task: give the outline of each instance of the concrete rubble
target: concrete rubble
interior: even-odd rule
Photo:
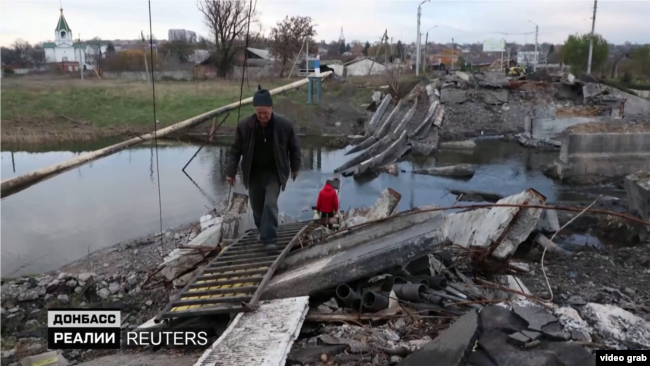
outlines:
[[[420,365],[434,359],[440,365],[485,366],[525,365],[595,366],[594,349],[650,349],[650,299],[647,289],[607,288],[607,296],[565,293],[560,290],[561,276],[550,274],[549,266],[565,257],[573,267],[568,252],[549,239],[567,221],[556,208],[532,208],[546,204],[546,198],[532,188],[507,197],[488,192],[454,191],[455,195],[490,201],[504,207],[467,208],[457,212],[446,212],[433,205],[398,212],[401,194],[387,187],[373,206],[356,208],[344,213],[341,228],[330,230],[310,224],[303,241],[286,256],[263,291],[259,309],[219,321],[219,338],[197,358],[196,365],[206,366],[215,358],[233,365]],[[87,271],[75,274],[64,273],[2,283],[3,325],[23,322],[26,304],[35,304],[48,297],[70,305],[86,295],[89,303],[119,301],[138,294],[151,296],[145,289],[150,277],[177,286],[220,250],[247,228],[248,197],[237,195],[221,210],[202,217],[190,235],[177,239],[184,243],[171,251],[155,276],[141,272],[108,277]],[[541,292],[533,280],[542,276],[538,260],[526,261],[520,257],[532,248],[550,248],[545,260],[550,286],[543,282]],[[636,261],[647,268],[650,256],[631,254],[617,264],[624,267]],[[138,304],[155,316],[154,301],[135,297]],[[641,172],[629,177],[630,184],[644,185],[648,175]],[[123,327],[132,328],[145,319],[125,319]],[[24,337],[40,337],[41,329],[26,331]],[[162,327],[152,320],[137,328]],[[282,223],[296,222],[292,217],[282,214]],[[597,264],[591,275],[608,270]],[[568,280],[561,288],[579,288]],[[549,290],[555,297],[548,302]]]

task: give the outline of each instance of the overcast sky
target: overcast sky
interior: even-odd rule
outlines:
[[[425,33],[431,28],[428,39],[438,42],[451,42],[452,37],[458,43],[479,42],[485,39],[505,37],[508,42],[533,43],[535,27],[529,20],[539,25],[539,42],[563,43],[568,34],[590,32],[593,1],[432,1],[422,5],[421,32]],[[261,23],[250,27],[266,31],[286,15],[311,16],[317,26],[317,40],[337,40],[342,26],[346,41],[378,41],[386,28],[395,42],[401,40],[410,43],[416,39],[417,8],[420,1],[398,0],[379,0],[371,1],[349,0],[309,1],[257,0]],[[89,39],[97,36],[103,39],[137,39],[141,31],[149,32],[148,2],[143,0],[119,1],[103,0],[62,0],[64,14],[76,38]],[[54,39],[54,31],[59,15],[60,0],[0,0],[0,44],[6,47],[19,38],[35,43]],[[598,2],[596,32],[601,33],[608,41],[619,44],[628,41],[635,43],[650,43],[650,1],[602,1]],[[205,36],[209,34],[194,0],[151,0],[153,35],[159,39],[166,39],[168,29],[188,29]]]

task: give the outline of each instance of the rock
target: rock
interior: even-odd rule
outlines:
[[[508,337],[508,341],[512,344],[516,346],[520,347],[529,342],[530,340],[528,337],[519,332],[511,334]]]
[[[426,344],[398,363],[398,366],[419,366],[432,364],[432,360],[435,360],[435,364],[440,365],[458,366],[465,365],[467,357],[475,343],[479,332],[479,318],[476,311],[473,310],[466,313],[455,321],[450,327],[442,332],[431,342]]]
[[[405,318],[399,317],[393,324],[393,328],[397,330],[399,330],[406,326],[406,321],[403,319]]]
[[[333,310],[337,310],[339,307],[335,298],[331,298],[331,299],[327,301],[324,303],[322,304],[328,307]]]
[[[2,351],[2,358],[13,358],[15,356],[16,350],[17,349],[13,349],[6,351]]]
[[[71,279],[67,281],[66,284],[67,287],[73,288],[77,286],[77,281],[75,279]]]
[[[128,277],[127,282],[129,285],[133,286],[137,285],[138,281],[138,278],[136,274],[133,274]]]
[[[67,303],[68,301],[69,303],[69,297],[67,295],[61,294],[62,295],[58,295],[57,298],[59,301]]]
[[[332,309],[325,305],[319,305],[316,310],[319,313],[326,314],[333,313]]]
[[[464,141],[457,141],[441,142],[440,144],[440,148],[443,149],[473,149],[477,146],[474,140],[466,140]]]
[[[39,291],[35,290],[28,290],[24,292],[22,292],[18,295],[17,300],[21,302],[26,301],[32,301],[38,299],[39,295]]]
[[[589,303],[580,309],[582,315],[598,332],[607,344],[618,344],[626,347],[630,349],[646,349],[650,348],[650,323],[647,321],[633,314],[614,305],[605,305],[593,303]]]
[[[82,292],[83,288],[81,286],[77,286],[74,290],[74,292],[78,294]]]
[[[145,303],[146,306],[151,306],[153,303],[153,301],[151,300],[147,300]]]
[[[575,306],[582,306],[586,305],[587,302],[581,297],[579,296],[571,296],[567,301],[568,304]]]
[[[17,306],[13,308],[8,310],[10,314],[11,313],[15,313],[21,310],[22,309],[18,306]]]
[[[503,89],[498,91],[488,90],[481,90],[478,94],[478,98],[487,104],[494,105],[500,105],[506,103],[508,103],[509,99],[509,94],[507,90]]]
[[[59,274],[58,279],[59,280],[64,280],[68,277],[70,277],[70,275],[66,273],[63,272]]]
[[[421,174],[438,176],[455,177],[471,177],[475,174],[474,166],[469,164],[460,164],[458,165],[447,166],[439,167],[434,167],[422,169],[414,169],[413,172],[415,174]]]
[[[541,331],[544,326],[552,322],[556,322],[559,320],[545,309],[539,306],[531,305],[533,306],[521,306],[516,304],[512,306],[515,314],[516,314],[528,323],[528,328],[537,331]]]
[[[468,98],[468,94],[465,90],[446,88],[447,89],[442,89],[441,93],[440,102],[444,104],[460,104],[466,102]]]
[[[336,355],[344,351],[348,346],[344,344],[342,345],[331,345],[307,347],[297,349],[290,352],[287,356],[287,360],[289,364],[299,364],[304,365],[317,362],[324,357],[326,362],[329,357]]]
[[[47,284],[45,288],[47,293],[51,293],[55,291],[58,287],[60,282],[58,279],[56,279],[54,280],[48,284]]]
[[[582,331],[578,330],[572,330],[571,333],[571,338],[575,341],[587,342],[591,341],[591,337],[589,335]]]
[[[108,263],[104,263],[103,266],[105,268],[109,267],[109,264]]]
[[[94,277],[98,276],[94,273],[92,272],[83,272],[85,273],[80,273],[77,277],[79,281],[87,282],[88,281],[90,277]]]
[[[398,363],[403,359],[400,356],[394,355],[392,356],[391,357],[390,362],[394,364]]]
[[[120,284],[114,282],[109,285],[108,289],[112,295],[118,292],[121,288]]]
[[[52,297],[53,297],[53,295],[49,293],[45,295],[44,299],[47,300]]]
[[[98,291],[97,290],[97,294],[100,298],[104,299],[108,297],[111,293],[112,292],[105,288],[103,288]]]

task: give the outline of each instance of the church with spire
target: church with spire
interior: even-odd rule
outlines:
[[[74,42],[73,33],[63,13],[63,9],[61,6],[60,11],[60,15],[56,25],[54,36],[54,42],[45,42],[43,45],[47,62],[62,65],[65,71],[79,71],[80,66],[85,70],[92,70],[93,66],[90,59],[98,55],[100,50],[104,54],[106,46],[105,44],[91,45],[81,41]]]

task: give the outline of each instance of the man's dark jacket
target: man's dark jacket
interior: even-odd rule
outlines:
[[[282,190],[286,189],[286,183],[288,180],[291,172],[299,172],[301,165],[301,154],[297,137],[294,130],[293,123],[287,118],[273,111],[273,121],[274,149],[279,178],[282,185]],[[226,177],[235,177],[238,165],[241,157],[241,166],[243,182],[246,188],[248,189],[255,142],[255,124],[258,123],[255,114],[240,121],[236,129],[235,140],[231,147],[226,172]]]

